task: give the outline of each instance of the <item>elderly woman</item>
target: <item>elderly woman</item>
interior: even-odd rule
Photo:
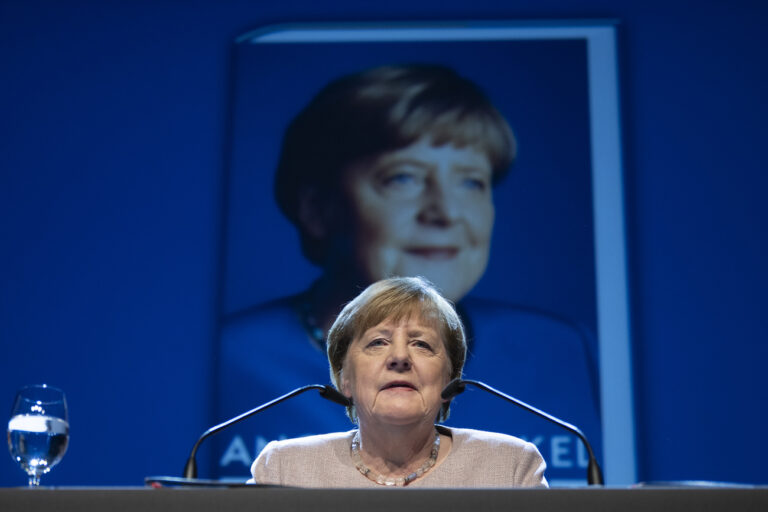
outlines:
[[[270,442],[252,465],[253,482],[304,487],[366,487],[389,486],[439,487],[521,487],[546,486],[544,461],[534,445],[508,435],[434,425],[448,416],[449,403],[441,398],[441,392],[452,379],[461,375],[466,353],[466,344],[462,323],[452,306],[423,278],[392,278],[372,284],[343,309],[329,332],[327,352],[334,384],[351,402],[347,413],[359,426],[358,430]]]

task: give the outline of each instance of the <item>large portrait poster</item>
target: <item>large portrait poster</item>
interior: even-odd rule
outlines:
[[[217,358],[218,420],[232,416],[305,384],[330,382],[322,341],[330,318],[379,272],[425,274],[456,303],[467,325],[470,341],[464,376],[484,382],[580,427],[594,445],[609,483],[621,484],[635,481],[633,429],[614,27],[608,23],[465,24],[421,25],[291,25],[270,27],[246,34],[237,40],[233,55],[231,139],[227,157],[226,235],[223,250],[220,334]],[[329,82],[380,68],[448,70],[479,89],[511,127],[516,147],[513,165],[484,184],[464,179],[460,187],[486,187],[490,210],[443,191],[439,205],[408,214],[405,203],[347,204],[350,186],[334,182],[316,150],[296,151],[301,170],[280,187],[301,190],[303,178],[315,184],[294,212],[276,199],[276,175],[287,153],[283,139],[291,123]],[[586,453],[577,438],[544,421],[478,390],[470,390],[454,399],[447,425],[503,432],[534,442],[548,462],[547,476],[552,485],[579,485],[585,481]],[[219,439],[213,459],[215,473],[224,478],[247,479],[250,462],[269,440],[355,428],[339,406],[306,394],[254,418]],[[450,139],[433,145],[428,127],[423,136],[396,149],[408,153],[421,142],[429,154],[414,157],[423,183],[439,182],[441,165],[469,147]],[[344,152],[353,144],[379,144],[377,127],[352,136],[332,133],[348,114],[341,105],[327,114],[329,129],[320,129],[304,143],[331,145]],[[409,256],[422,258],[412,266],[386,266],[386,246],[425,222],[428,216],[436,234],[429,242],[409,240]],[[306,244],[307,233],[323,238],[346,229],[353,233],[317,257]],[[450,266],[466,240],[480,241],[489,257]],[[386,185],[411,186],[413,175],[398,172]],[[398,154],[387,151],[368,155],[374,163]],[[464,228],[462,242],[450,238]],[[337,213],[326,218],[323,207]]]

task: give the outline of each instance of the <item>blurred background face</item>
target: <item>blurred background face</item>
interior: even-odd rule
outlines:
[[[451,300],[458,301],[475,285],[484,272],[488,261],[494,216],[491,185],[492,171],[488,156],[471,146],[458,147],[451,144],[433,146],[429,137],[424,137],[409,146],[351,166],[346,172],[343,183],[345,197],[348,203],[348,234],[354,253],[356,270],[370,282],[393,276],[423,276],[429,279]]]

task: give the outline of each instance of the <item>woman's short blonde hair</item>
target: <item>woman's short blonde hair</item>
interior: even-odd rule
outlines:
[[[333,247],[327,234],[319,235],[307,227],[301,216],[303,198],[310,192],[328,204],[338,206],[345,173],[354,165],[406,147],[428,135],[435,147],[450,143],[460,148],[471,147],[487,156],[492,168],[492,184],[497,184],[508,172],[517,154],[516,140],[507,121],[478,85],[446,66],[423,64],[402,64],[377,67],[340,77],[326,85],[290,123],[285,132],[275,179],[274,192],[277,204],[287,219],[298,228],[304,255],[314,263],[323,265]]]
[[[349,347],[353,340],[369,329],[388,319],[398,321],[414,314],[419,315],[425,321],[434,322],[442,336],[450,364],[451,379],[459,378],[462,374],[467,348],[463,325],[453,305],[439,293],[429,281],[421,277],[398,277],[379,281],[371,285],[345,306],[330,329],[327,339],[327,353],[330,365],[331,377],[337,389],[341,389],[341,381],[343,368]],[[449,415],[450,402],[445,402],[436,421],[445,421]],[[353,421],[357,420],[354,404],[347,407],[348,415]]]

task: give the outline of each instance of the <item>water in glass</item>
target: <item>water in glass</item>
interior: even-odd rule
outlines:
[[[41,475],[47,472],[60,461],[67,449],[69,434],[66,401],[62,391],[47,385],[23,387],[17,395],[11,418],[8,424],[8,442],[11,455],[29,476],[29,486],[39,486]]]

